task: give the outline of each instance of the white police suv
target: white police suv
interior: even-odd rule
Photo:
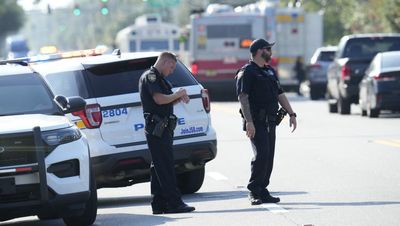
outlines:
[[[56,60],[43,63],[32,64],[32,67],[45,77],[54,92],[61,95],[83,97],[87,103],[86,109],[78,113],[73,113],[69,116],[88,137],[89,144],[98,187],[115,187],[126,186],[150,180],[150,167],[151,159],[144,133],[144,123],[143,112],[138,91],[138,83],[140,75],[154,64],[159,53],[151,52],[125,53],[120,54],[116,50],[116,54]],[[210,102],[207,90],[202,87],[183,64],[178,61],[175,71],[167,78],[173,85],[173,90],[184,86],[191,100],[188,104],[179,103],[174,106],[174,113],[179,119],[174,133],[174,154],[178,185],[182,193],[193,193],[200,189],[204,178],[205,164],[216,157],[216,133],[211,125],[210,114]]]
[[[0,222],[14,218],[33,215],[37,215],[41,219],[50,219],[62,217],[66,225],[92,225],[96,218],[97,208],[97,194],[95,182],[90,165],[90,155],[86,138],[80,131],[64,114],[85,108],[85,101],[79,97],[67,98],[63,96],[54,97],[51,91],[41,76],[24,66],[16,65],[0,65],[0,218]]]

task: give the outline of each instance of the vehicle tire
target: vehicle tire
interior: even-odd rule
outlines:
[[[182,194],[190,194],[194,193],[200,189],[203,183],[205,174],[205,168],[203,165],[201,168],[187,172],[180,174],[177,175],[177,183],[180,190]]]
[[[328,99],[329,112],[332,113],[336,113],[338,112],[338,108],[337,103],[330,102]]]
[[[380,110],[378,109],[372,109],[369,107],[367,111],[367,115],[371,118],[377,118],[379,116],[380,112]]]
[[[313,100],[317,100],[319,97],[318,92],[317,94],[316,90],[312,89],[310,89],[310,99]]]
[[[367,111],[363,109],[361,109],[361,116],[367,116]]]
[[[90,196],[85,205],[85,209],[83,213],[82,214],[78,216],[64,217],[63,220],[67,226],[86,226],[91,225],[95,222],[97,214],[97,189],[96,184],[95,177],[93,173],[91,173],[90,176]]]
[[[351,106],[350,102],[346,99],[340,96],[339,95],[338,106],[338,112],[343,115],[345,115],[350,114]]]

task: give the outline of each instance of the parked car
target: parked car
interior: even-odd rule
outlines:
[[[137,183],[150,181],[150,169],[151,159],[144,133],[144,121],[143,112],[138,91],[138,81],[142,73],[155,63],[159,53],[155,52],[120,53],[116,50],[116,54],[73,58],[50,61],[31,65],[34,69],[42,74],[56,94],[81,96],[86,100],[87,106],[85,110],[77,114],[69,114],[70,119],[76,123],[87,136],[91,150],[91,155],[98,187],[116,187],[127,186]],[[178,124],[174,133],[174,141],[173,145],[178,184],[182,193],[192,193],[200,189],[204,179],[205,164],[215,158],[217,153],[216,134],[211,124],[210,113],[210,102],[207,90],[202,87],[183,64],[178,60],[175,72],[166,78],[173,84],[173,91],[184,86],[191,100],[188,104],[179,103],[174,106],[174,112],[178,118]]]
[[[341,114],[350,114],[352,103],[358,104],[359,98],[359,85],[364,75],[366,69],[375,55],[380,52],[389,51],[400,50],[400,34],[376,34],[359,34],[349,35],[342,37],[339,43],[337,52],[334,61],[328,66],[328,80],[327,91],[329,99],[329,112],[338,112]]]
[[[307,68],[307,77],[306,84],[308,87],[311,100],[315,100],[319,98],[324,98],[326,93],[327,79],[327,70],[329,65],[333,60],[338,47],[334,46],[327,46],[325,47],[321,47],[316,50],[313,55]]]
[[[378,53],[374,58],[366,71],[364,76],[360,84],[359,100],[362,116],[368,115],[370,117],[378,117],[381,110],[400,111],[400,51],[394,51],[392,52],[386,52]]]
[[[17,65],[1,65],[0,71],[0,221],[27,216],[36,215],[41,219],[63,218],[64,222],[70,226],[77,226],[92,225],[96,218],[97,212],[97,192],[94,176],[91,169],[89,147],[86,138],[80,131],[64,114],[84,109],[86,103],[82,98],[78,97],[67,98],[59,95],[54,98],[53,94],[41,76],[33,71],[28,67]]]

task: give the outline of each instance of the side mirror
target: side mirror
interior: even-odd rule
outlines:
[[[69,113],[84,110],[85,106],[86,106],[86,102],[83,98],[78,96],[70,97],[66,97],[59,95],[57,95],[54,99],[54,100],[59,107],[61,108],[64,113]]]

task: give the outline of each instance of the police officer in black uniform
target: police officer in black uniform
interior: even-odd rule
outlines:
[[[162,52],[159,56],[155,64],[147,71],[142,74],[139,83],[139,90],[143,108],[145,120],[145,134],[152,159],[151,172],[151,191],[153,198],[151,205],[154,214],[192,212],[195,208],[187,205],[182,201],[180,193],[177,186],[174,164],[173,151],[173,134],[176,124],[176,117],[173,113],[173,104],[181,101],[185,103],[190,101],[185,89],[180,89],[174,93],[172,91],[172,86],[165,78],[175,70],[177,60],[175,55],[170,52]]]
[[[270,182],[270,178],[273,166],[276,132],[275,134],[277,115],[279,104],[289,113],[290,119],[290,127],[293,127],[292,132],[297,128],[296,115],[293,111],[290,104],[281,87],[275,70],[267,64],[271,59],[271,48],[275,43],[269,43],[263,39],[258,39],[253,41],[250,47],[251,57],[250,62],[242,67],[238,72],[236,79],[236,89],[244,124],[243,127],[251,141],[254,154],[251,164],[251,176],[247,187],[250,191],[249,198],[252,205],[258,205],[262,203],[276,203],[280,201],[280,198],[271,196],[267,188]]]

